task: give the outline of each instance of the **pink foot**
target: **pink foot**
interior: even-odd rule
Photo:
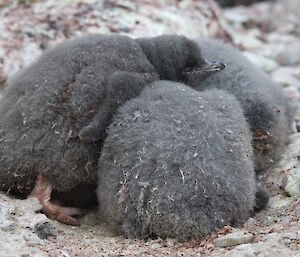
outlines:
[[[82,213],[80,209],[71,207],[63,207],[53,203],[49,200],[51,199],[51,194],[53,189],[50,183],[41,175],[39,175],[36,180],[35,186],[34,187],[29,197],[35,197],[39,200],[43,207],[44,212],[49,218],[54,219],[68,225],[79,226],[79,222],[74,218],[70,216],[72,215],[80,214]]]

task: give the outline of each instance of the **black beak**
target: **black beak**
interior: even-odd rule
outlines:
[[[214,61],[210,62],[211,61],[206,61],[206,64],[201,67],[195,68],[194,70],[195,72],[199,71],[204,72],[218,72],[224,69],[225,67],[226,69],[226,64],[218,61]]]
[[[200,75],[204,76],[208,76],[216,72],[222,71],[226,66],[226,64],[219,61],[208,61],[206,60],[204,64],[203,64],[199,67],[195,66],[186,68],[183,72],[189,76]]]

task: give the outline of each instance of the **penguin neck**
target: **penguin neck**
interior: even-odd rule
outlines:
[[[188,73],[183,72],[180,77],[178,81],[180,81],[180,82],[188,85],[194,88],[197,87],[199,87],[201,83],[205,82],[205,80],[211,76],[213,76],[213,73],[207,72],[199,72],[195,71],[195,72],[192,71]]]

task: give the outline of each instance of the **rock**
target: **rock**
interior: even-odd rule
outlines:
[[[261,48],[262,44],[262,42],[256,38],[257,34],[258,34],[256,30],[252,30],[252,31],[249,30],[247,34],[233,34],[233,40],[235,45],[240,45],[244,48],[253,50]]]
[[[9,218],[10,210],[8,206],[4,203],[1,203],[0,201],[0,222],[1,220],[0,224],[2,224],[3,220],[5,220]]]
[[[0,230],[8,232],[8,231],[12,231],[16,228],[16,224],[14,216],[15,212],[15,208],[5,204],[5,202],[0,203]]]
[[[290,225],[293,220],[293,218],[288,216],[289,217],[284,217],[282,220],[281,224],[284,225]]]
[[[283,92],[285,96],[289,99],[290,99],[294,102],[293,105],[299,105],[298,101],[300,100],[300,93],[298,89],[292,86],[288,86],[288,87],[283,88]],[[296,114],[298,113],[299,115],[299,109],[297,108]],[[298,115],[297,115],[298,117],[300,116]],[[296,131],[297,130],[293,131],[296,132]],[[296,120],[296,117],[295,118]]]
[[[294,76],[295,72],[294,69],[287,67],[282,67],[278,69],[271,73],[271,77],[273,81],[282,85],[283,86],[290,86],[300,89],[300,81]]]
[[[43,245],[43,241],[40,240],[40,238],[33,234],[27,234],[29,235],[24,235],[23,237],[26,242],[26,245],[33,247],[41,245]]]
[[[168,247],[173,248],[175,244],[176,241],[173,239],[168,238],[168,240],[167,238],[165,243],[166,247]]]
[[[32,212],[37,212],[41,210],[42,210],[42,206],[38,199],[34,197],[30,197],[30,198],[23,200],[22,201],[22,207],[23,205],[22,209],[29,210]]]
[[[266,58],[262,56],[249,52],[244,52],[243,55],[251,62],[256,66],[268,73],[273,71],[279,68],[279,66],[277,62],[271,59]]]
[[[16,233],[2,232],[0,229],[0,256],[18,257],[22,256],[39,257],[50,256],[38,248],[43,245],[43,243],[38,237],[31,234],[26,231],[22,230],[18,230],[18,233]]]
[[[289,197],[284,197],[280,195],[274,197],[272,197],[269,202],[269,205],[271,208],[278,209],[285,207],[291,203],[294,200]]]
[[[16,213],[16,219],[21,227],[26,228],[24,229],[28,228],[34,231],[35,229],[35,225],[40,222],[45,222],[49,221],[49,220],[46,215],[45,215],[41,213],[36,213],[42,209],[42,206],[37,198],[32,197],[24,200],[14,200],[17,202],[17,206],[18,206],[15,211]]]
[[[244,227],[248,228],[251,227],[255,226],[256,224],[256,219],[255,219],[251,217],[251,218],[248,219],[244,225]]]
[[[245,24],[253,21],[252,20],[252,19],[241,13],[237,12],[237,10],[235,9],[225,9],[224,11],[224,15],[227,20],[231,23],[236,24]]]
[[[12,231],[16,229],[16,223],[13,221],[6,220],[1,222],[0,221],[0,226],[1,230],[7,232]]]
[[[253,249],[252,245],[248,244],[245,244],[234,248],[233,251],[229,252],[229,253],[224,255],[224,257],[254,257],[256,256],[255,251],[255,249]]]
[[[286,48],[282,51],[278,53],[277,58],[276,58],[279,64],[287,66],[299,64],[300,62],[300,45],[298,44],[294,44],[296,45],[291,45],[287,48]]]
[[[299,132],[300,130],[300,101],[296,101],[298,102],[295,102],[294,106],[297,108],[295,112],[294,118],[296,125],[295,123],[297,130],[294,132]],[[296,99],[300,100],[300,96],[299,98]],[[298,129],[297,127],[298,125]],[[300,95],[300,92],[299,93]]]
[[[30,212],[28,213],[25,212],[25,214],[19,217],[17,217],[18,222],[19,222],[21,227],[26,228],[28,228],[34,231],[35,229],[35,225],[40,222],[45,222],[49,221],[49,220],[46,215],[39,213],[38,214],[34,213],[34,214]]]
[[[137,245],[131,244],[129,246],[128,244],[127,250],[135,250],[139,247]]]
[[[157,243],[155,243],[151,245],[151,248],[155,250],[156,249],[158,249],[162,247],[161,244]]]
[[[273,213],[276,217],[282,217],[286,216],[286,214],[284,208],[282,208],[278,210]]]
[[[296,241],[300,240],[300,236],[299,232],[290,232],[288,233],[284,233],[281,237],[281,238],[286,239],[288,239],[290,241]]]
[[[35,232],[37,233],[38,237],[42,239],[46,239],[50,237],[52,237],[56,238],[57,234],[56,228],[49,222],[40,222],[35,225]]]
[[[280,162],[277,166],[272,173],[279,178],[284,179],[284,183],[282,184],[282,188],[289,196],[296,197],[300,195],[300,165],[299,160],[300,154],[299,156],[300,142],[300,134],[298,133],[291,135],[290,142]]]
[[[300,207],[297,207],[295,211],[295,215],[300,218]]]
[[[284,189],[290,196],[299,196],[300,190],[300,170],[299,168],[294,170],[293,174],[290,174],[288,178],[288,182]]]
[[[262,224],[266,225],[270,225],[273,221],[272,217],[268,216],[265,216],[262,221]]]
[[[298,256],[292,253],[295,253],[292,251],[284,245],[283,244],[279,246],[277,242],[268,241],[266,242],[261,242],[253,244],[248,244],[240,245],[236,247],[231,251],[223,256],[226,257],[258,257],[256,256],[265,257],[280,257],[287,256],[294,257]]]
[[[0,192],[0,256],[47,256],[49,256],[38,249],[39,247],[44,246],[44,242],[35,234],[33,232],[32,227],[39,221],[47,219],[44,214],[36,213],[36,211],[41,209],[41,205],[37,199],[33,199],[20,200],[7,197],[5,194]]]
[[[294,71],[294,77],[298,79],[299,81],[300,79],[300,66],[299,66],[295,68]]]
[[[222,236],[214,240],[213,242],[216,247],[226,247],[249,243],[253,241],[254,237],[253,235],[245,231],[240,231],[236,232]]]

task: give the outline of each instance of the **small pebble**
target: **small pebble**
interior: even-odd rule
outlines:
[[[286,217],[282,220],[282,224],[285,225],[287,225],[291,223],[292,221],[292,217]]]
[[[133,244],[129,244],[131,245],[128,245],[127,250],[134,250],[138,248],[138,246]]]
[[[252,53],[248,52],[244,52],[243,55],[247,57],[246,58],[256,66],[268,73],[273,71],[279,68],[279,66],[277,62],[271,59],[266,58],[262,56]]]
[[[300,207],[297,207],[295,211],[295,215],[298,217],[300,217]]]
[[[271,224],[273,220],[272,217],[268,216],[265,216],[262,222],[264,225],[270,225]]]
[[[249,243],[253,241],[254,237],[253,235],[244,231],[240,231],[238,232],[237,232],[225,235],[218,238],[213,241],[215,242],[213,242],[216,247],[227,247],[232,246]]]
[[[300,240],[299,239],[299,234],[295,232],[291,232],[293,233],[287,233],[282,236],[282,238],[288,239],[292,241]]]
[[[276,198],[274,196],[271,200],[270,204],[273,209],[280,209],[287,206],[291,203],[293,199],[290,197],[280,197]]]
[[[3,221],[0,226],[1,230],[7,232],[15,230],[17,226],[15,222],[13,221],[5,220],[7,221]]]
[[[286,215],[285,211],[283,210],[278,210],[275,212],[273,213],[277,216],[275,217],[285,217]]]
[[[23,237],[26,242],[26,245],[32,247],[33,247],[45,244],[43,243],[44,242],[40,240],[36,235],[32,234],[27,234],[29,235],[24,235]]]
[[[295,88],[300,89],[300,82],[294,75],[294,70],[288,67],[282,67],[278,69],[271,73],[271,77],[274,82],[281,84],[281,85],[286,87],[288,86],[292,86]]]
[[[30,197],[24,200],[22,200],[22,205],[24,209],[25,209],[27,206],[29,210],[36,212],[41,210],[42,208],[42,206],[40,202],[37,198],[33,197]]]
[[[251,218],[248,219],[244,225],[244,227],[251,227],[255,225],[256,225],[256,220],[255,219],[251,217]]]
[[[299,64],[300,62],[300,46],[297,44],[295,44],[286,49],[285,49],[278,54],[276,60],[282,65],[286,65],[286,66]]]
[[[166,239],[166,246],[171,248],[174,247],[175,243],[175,240],[171,239]]]
[[[153,245],[152,243],[151,248],[155,250],[156,249],[157,249],[161,248],[161,244],[157,243],[154,244]]]
[[[42,239],[46,239],[50,237],[55,237],[56,239],[57,233],[56,228],[49,222],[40,222],[35,225],[35,232],[37,233],[38,237]]]

